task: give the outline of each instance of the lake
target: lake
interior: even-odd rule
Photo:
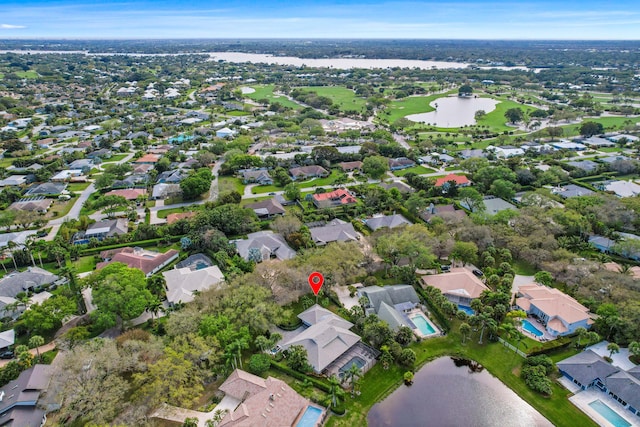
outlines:
[[[486,371],[472,372],[468,366],[457,367],[452,358],[444,357],[430,362],[417,372],[412,386],[403,385],[381,402],[375,404],[369,412],[367,419],[369,427],[403,426],[446,427],[470,426],[477,427],[509,426],[514,427],[542,427],[553,426],[548,420],[501,382]]]
[[[483,110],[488,113],[494,110],[499,101],[489,98],[461,97],[455,96],[439,98],[429,104],[437,110],[425,113],[413,114],[406,116],[407,119],[419,123],[434,124],[438,127],[449,128],[453,128],[474,125],[476,124],[475,116],[475,112],[479,110]]]

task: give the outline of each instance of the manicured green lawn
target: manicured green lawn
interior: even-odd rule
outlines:
[[[233,110],[235,111],[230,111],[226,113],[227,115],[232,116],[246,116],[250,114],[250,113],[243,111]]]
[[[334,169],[331,172],[329,176],[325,178],[317,178],[302,182],[298,184],[298,188],[308,188],[312,187],[321,186],[333,185],[337,179],[341,177],[342,173]]]
[[[618,147],[602,147],[604,148],[599,148],[598,151],[610,153],[620,152],[622,150]]]
[[[80,257],[77,261],[73,261],[72,264],[78,274],[79,273],[88,272],[94,270],[96,263],[94,256],[86,256],[84,257]]]
[[[348,110],[363,111],[366,104],[366,99],[356,95],[354,91],[345,87],[339,86],[327,86],[317,87],[314,86],[310,87],[300,87],[302,89],[314,92],[321,96],[329,97],[335,105],[339,106],[341,111],[350,111]]]
[[[70,200],[66,201],[55,200],[50,209],[47,215],[53,218],[57,218],[66,215],[77,201],[77,198],[71,198]]]
[[[16,76],[20,77],[21,78],[31,79],[35,79],[38,77],[38,73],[36,71],[32,70],[27,70],[29,71],[19,71],[15,72]]]
[[[640,122],[640,117],[621,117],[610,117],[588,118],[583,118],[581,122],[590,121],[603,124],[605,131],[621,130],[626,126],[625,122],[638,123]],[[564,129],[564,136],[574,136],[579,135],[579,129],[581,125],[580,123],[567,125],[562,126],[562,122],[558,125]]]
[[[554,382],[552,386],[553,392],[552,397],[544,397],[530,390],[517,375],[522,358],[498,343],[477,344],[477,333],[469,338],[463,346],[460,336],[457,332],[451,332],[445,337],[432,338],[419,343],[414,343],[411,347],[416,353],[418,366],[436,358],[447,355],[459,355],[479,362],[492,374],[503,382],[554,424],[559,427],[592,426],[596,425],[592,420],[573,405],[568,399],[570,392]],[[405,370],[394,365],[385,371],[379,363],[363,376],[360,395],[353,400],[347,393],[346,400],[347,413],[341,417],[331,416],[325,425],[329,427],[338,426],[366,426],[367,413],[373,405],[387,396],[398,387],[402,387],[402,376]],[[570,353],[561,357],[567,357]]]
[[[245,94],[245,96],[253,100],[257,101],[261,99],[267,99],[272,103],[279,104],[286,107],[296,110],[302,108],[302,106],[296,102],[292,101],[285,96],[275,95],[274,92],[275,85],[258,85],[254,86],[250,86],[256,91],[250,94]]]
[[[393,123],[398,119],[407,115],[430,112],[436,109],[428,104],[439,98],[445,97],[450,94],[454,93],[454,90],[446,93],[435,94],[427,96],[412,96],[391,102],[387,108],[383,112],[378,114],[378,118],[388,123]]]
[[[413,167],[405,169],[394,171],[393,172],[394,175],[400,177],[404,176],[409,173],[422,174],[426,174],[435,172],[435,170],[422,166],[418,165]]]
[[[508,131],[515,130],[515,127],[507,126],[507,120],[503,113],[512,108],[519,108],[526,111],[532,112],[536,110],[535,108],[523,105],[514,101],[503,99],[497,99],[501,102],[496,105],[496,109],[487,114],[476,123],[480,126],[487,126],[494,131]]]
[[[127,157],[128,154],[126,153],[122,153],[118,154],[115,154],[104,162],[104,163],[108,163],[117,162],[122,160]]]
[[[251,190],[252,194],[259,194],[272,192],[281,191],[283,190],[283,187],[281,187],[274,185],[261,185],[259,186],[253,187]]]
[[[71,183],[67,186],[67,190],[71,192],[80,192],[86,189],[91,183],[90,182],[86,182],[84,183]]]
[[[538,271],[534,266],[523,260],[515,260],[513,263],[513,268],[515,273],[521,275],[528,276],[532,276]]]
[[[236,191],[240,193],[240,194],[244,194],[244,190],[245,186],[240,179],[233,177],[220,176],[218,179],[219,194],[220,193],[232,191]]]

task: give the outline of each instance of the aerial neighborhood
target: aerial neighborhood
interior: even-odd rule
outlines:
[[[462,42],[454,58],[444,46],[433,46],[435,59],[468,63],[464,68],[326,68],[216,59],[194,40],[181,49],[161,42],[118,43],[108,55],[102,43],[66,41],[28,55],[18,40],[0,41],[0,116],[0,314],[0,425],[303,426],[377,425],[367,413],[408,386],[418,394],[419,370],[446,356],[489,372],[541,416],[543,426],[640,425],[640,158],[640,85],[637,68],[607,50],[568,52],[566,58],[527,43],[527,54],[508,53],[510,66],[503,66],[497,50],[476,51]],[[265,44],[265,51],[296,55],[302,46]],[[526,60],[564,64],[563,74],[552,66],[535,68]],[[323,276],[319,292],[309,287],[311,274]],[[369,54],[377,48],[360,41],[352,48]],[[418,54],[409,42],[403,49],[409,59]]]

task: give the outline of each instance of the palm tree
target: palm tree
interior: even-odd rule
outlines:
[[[640,343],[636,341],[632,341],[634,342],[629,343],[628,347],[629,353],[630,353],[632,357],[637,358],[640,354]]]
[[[163,310],[163,305],[161,301],[157,298],[153,298],[148,304],[147,309],[151,314],[152,316],[152,323],[155,319],[154,320],[154,316],[157,316],[158,312]]]
[[[579,348],[581,345],[581,340],[587,336],[587,329],[583,327],[578,327],[580,328],[576,328],[575,332],[577,333],[578,337],[578,342],[577,344]]]
[[[246,338],[242,337],[237,339],[231,343],[231,347],[236,351],[237,351],[238,361],[239,359],[239,365],[241,369],[243,368],[242,361],[242,351],[249,348],[249,344]]]
[[[45,342],[44,338],[38,335],[33,335],[29,340],[29,347],[31,348],[35,348],[37,353],[38,359],[41,363],[42,361],[41,355],[39,351],[39,347],[45,344]]]
[[[255,338],[254,343],[262,352],[266,351],[270,344],[270,340],[266,337],[262,335],[260,335]]]
[[[382,353],[381,358],[380,356],[380,361],[382,364],[384,370],[388,370],[388,369],[390,365],[393,361],[393,357],[390,353],[389,348],[390,347],[386,345],[382,345],[380,349]]]
[[[361,370],[356,364],[352,364],[348,370],[344,374],[343,381],[349,382],[351,389],[351,395],[353,398],[355,391],[355,384],[358,379],[361,378],[362,374]]]
[[[330,398],[330,408],[336,408],[338,404],[338,400],[342,397],[343,393],[341,388],[339,379],[333,374],[328,380],[330,387],[330,392],[329,390]]]
[[[464,344],[468,335],[470,334],[471,330],[471,326],[467,323],[461,323],[460,328],[460,332],[462,336],[462,344]]]

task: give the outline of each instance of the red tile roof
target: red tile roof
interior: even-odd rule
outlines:
[[[112,190],[105,194],[106,195],[120,196],[125,198],[127,200],[136,200],[138,197],[146,194],[146,189],[121,189],[119,190]]]
[[[113,262],[120,262],[125,264],[132,268],[136,268],[141,270],[147,275],[155,269],[165,263],[173,257],[179,255],[178,251],[171,249],[165,253],[161,253],[144,250],[139,248],[126,247],[109,251],[104,251],[100,253],[101,258],[106,259],[111,257],[111,261],[99,262],[95,269],[100,269]]]
[[[160,156],[159,155],[151,154],[146,154],[135,161],[134,163],[155,163],[159,161],[160,160]]]
[[[462,175],[449,174],[449,175],[437,179],[435,183],[435,187],[439,187],[443,186],[446,182],[454,181],[458,186],[462,185],[466,185],[471,184],[469,180],[466,176]]]
[[[357,199],[353,196],[352,196],[350,192],[344,189],[338,189],[331,192],[325,193],[314,194],[313,197],[316,201],[320,202],[326,200],[330,200],[335,201],[340,200],[340,204],[345,204],[356,203]]]
[[[171,224],[180,220],[190,218],[196,215],[196,212],[186,212],[182,213],[173,213],[168,215],[167,218],[167,224]]]

